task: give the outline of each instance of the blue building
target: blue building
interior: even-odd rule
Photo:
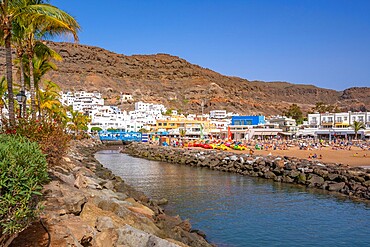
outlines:
[[[233,116],[231,121],[232,121],[231,125],[252,125],[265,124],[265,117],[263,116]]]

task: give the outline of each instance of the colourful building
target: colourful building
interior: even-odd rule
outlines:
[[[231,125],[254,125],[265,124],[265,117],[263,116],[233,116],[231,122],[232,122]]]
[[[187,136],[193,136],[208,135],[209,132],[211,128],[211,125],[209,121],[192,119],[188,119],[183,117],[175,117],[177,118],[172,118],[164,120],[157,120],[155,128],[155,131],[165,131],[169,132],[170,135],[179,135],[181,129],[185,130]]]

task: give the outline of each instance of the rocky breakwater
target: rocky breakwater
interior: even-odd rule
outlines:
[[[125,147],[124,152],[134,156],[154,160],[200,167],[207,167],[211,169],[237,173],[250,176],[272,179],[277,182],[291,183],[300,184],[312,188],[317,188],[330,191],[342,193],[354,199],[370,200],[370,169],[358,168],[353,168],[339,164],[324,164],[317,161],[313,161],[284,156],[285,157],[264,156],[241,154],[230,152],[222,152],[214,150],[186,149],[167,147],[162,147],[153,145],[138,143],[133,143]]]
[[[166,215],[156,202],[148,198],[142,193],[136,191],[125,183],[120,177],[116,176],[109,170],[103,167],[93,156],[96,151],[104,147],[92,140],[85,140],[72,143],[69,152],[58,167],[54,167],[49,171],[52,181],[44,187],[43,193],[45,198],[41,219],[23,232],[14,242],[12,246],[95,246],[99,247],[122,246],[132,247],[161,246],[167,247],[186,246],[212,246],[201,236],[201,232],[191,229],[191,224],[186,220],[181,220],[179,216],[173,217]]]

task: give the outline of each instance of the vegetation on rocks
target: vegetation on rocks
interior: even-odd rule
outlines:
[[[0,45],[5,48],[5,62],[6,74],[0,79],[0,107],[7,109],[7,116],[1,112],[0,165],[0,246],[8,246],[19,232],[26,228],[37,214],[37,196],[41,194],[42,185],[47,179],[47,165],[54,166],[59,163],[66,150],[70,137],[67,133],[67,124],[69,120],[66,113],[58,99],[58,93],[59,87],[51,81],[45,81],[44,77],[47,72],[58,69],[53,61],[58,60],[62,57],[44,43],[43,39],[67,34],[71,34],[76,40],[79,25],[72,16],[43,0],[10,0],[8,1],[0,1]],[[13,82],[13,68],[17,70],[18,85]],[[28,103],[25,95],[26,89],[30,94],[30,100]],[[16,59],[12,60],[15,54]]]
[[[28,138],[30,140],[38,143],[42,152],[46,155],[46,157],[49,167],[53,166],[58,165],[66,151],[70,140],[71,136],[67,134],[65,129],[63,125],[59,123],[54,121],[52,122],[44,120],[39,121],[37,120],[33,120],[19,119],[17,125],[15,129],[15,133]]]
[[[40,150],[36,142],[30,142],[27,138],[18,136],[8,135],[0,135],[0,225],[0,246],[8,246],[17,235],[21,231],[27,227],[37,215],[38,196],[41,195],[42,184],[46,182],[48,178],[47,169],[47,163],[45,157]]]

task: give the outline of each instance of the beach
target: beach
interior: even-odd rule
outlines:
[[[352,147],[351,150],[344,150],[340,149],[336,150],[332,149],[332,147],[322,147],[322,149],[314,150],[300,150],[299,147],[294,146],[289,148],[288,150],[254,150],[254,155],[265,155],[282,156],[295,157],[303,159],[307,159],[320,161],[323,163],[339,163],[353,167],[359,167],[366,166],[370,167],[370,150],[363,150],[358,147]],[[319,157],[321,154],[322,158],[321,159],[317,158],[315,159],[308,157],[315,154]],[[242,152],[249,153],[249,151],[243,151],[233,150],[236,152]]]

